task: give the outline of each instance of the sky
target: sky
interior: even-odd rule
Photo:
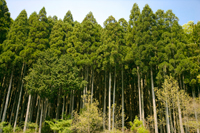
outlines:
[[[75,21],[82,22],[86,15],[91,11],[99,24],[103,26],[103,22],[111,15],[117,20],[121,19],[119,18],[125,18],[128,22],[129,18],[130,12],[134,3],[137,3],[141,12],[146,3],[147,4],[148,4],[153,11],[155,13],[158,9],[162,9],[166,12],[167,10],[171,9],[175,15],[179,18],[179,24],[182,25],[192,20],[196,24],[199,20],[200,22],[200,0],[6,0],[7,4],[8,7],[11,14],[11,18],[15,19],[24,8],[27,11],[28,17],[35,11],[38,13],[42,7],[45,7],[47,14],[47,16],[52,16],[56,15],[59,19],[63,19],[68,10],[70,10],[72,14]]]

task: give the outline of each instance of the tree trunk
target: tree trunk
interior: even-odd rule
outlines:
[[[68,100],[69,102],[68,97],[69,94],[67,94],[66,99],[66,108],[65,112],[67,116],[68,110]],[[81,104],[80,107],[82,107]],[[81,99],[81,98],[80,97],[80,99]]]
[[[168,109],[169,111],[168,107],[168,103],[166,99],[166,105],[165,109],[166,113],[166,123],[167,133],[170,133],[170,127],[169,118],[169,114]]]
[[[86,80],[88,83],[88,67],[87,65],[86,74]],[[85,92],[87,95],[88,85],[87,83]]]
[[[172,130],[173,132],[174,127],[173,126],[172,119],[172,115],[170,105],[169,108],[169,113],[170,123],[170,127]]]
[[[182,115],[181,111],[179,99],[179,94],[177,90],[177,98],[178,104],[177,102],[178,106],[178,113],[180,124],[181,133],[184,133],[183,124],[182,118],[181,113]],[[181,90],[182,88],[181,75],[180,77],[179,75],[180,84]]]
[[[32,97],[30,105],[30,109],[28,119],[29,123],[30,121],[31,123],[32,119],[34,108],[35,104],[34,106],[35,103],[36,95],[35,93]]]
[[[42,121],[45,121],[47,112],[48,103],[48,99],[46,97],[45,99],[43,113],[43,115],[44,113]],[[44,124],[45,126],[45,123]]]
[[[115,68],[114,80],[113,93],[113,115],[112,126],[112,130],[114,129],[114,125],[115,121],[114,123],[114,118],[115,104],[115,94],[116,80],[116,65]]]
[[[163,133],[163,124],[160,124],[160,133]],[[163,116],[163,111],[159,111],[160,117],[162,120]],[[159,103],[159,109],[162,110],[161,103]]]
[[[4,96],[2,105],[0,113],[0,122],[2,119],[2,117],[3,113],[2,115],[4,104],[5,104],[6,96],[6,88],[4,91]]]
[[[141,78],[141,113],[143,124],[145,127],[145,122],[144,117],[145,119],[144,114],[144,105],[143,92],[143,78]]]
[[[122,66],[122,132],[124,132],[124,82],[123,79],[124,81],[123,76],[123,64]]]
[[[22,80],[20,91],[18,102],[16,114],[15,116],[14,129],[13,129],[15,133],[15,129],[16,127],[17,121],[19,110],[20,105],[21,101],[22,90],[23,86],[23,77]]]
[[[194,87],[193,88],[192,93],[193,99],[194,109],[195,115],[196,123],[198,123],[197,113],[196,108],[195,96]],[[197,133],[199,133],[199,128],[197,128]]]
[[[138,83],[138,91],[139,95],[138,93],[139,97],[139,111],[140,121],[142,117],[141,108],[141,98],[140,85],[140,78],[139,67],[137,65],[137,69]]]
[[[168,101],[167,95],[168,95],[166,91],[165,99],[166,97],[165,106],[166,120],[166,127],[167,133],[171,133],[170,129],[169,116],[168,102],[167,99]],[[166,88],[166,83],[164,83],[164,90],[167,91]],[[164,75],[164,77],[165,77],[165,76]],[[164,82],[165,82],[165,81],[164,80]]]
[[[41,133],[42,123],[43,110],[43,99],[41,102],[41,109],[40,120],[39,129],[39,133]]]
[[[111,122],[111,71],[110,69],[109,76],[109,118],[108,129],[110,132]]]
[[[91,91],[91,102],[92,104],[93,96],[93,90],[94,78],[94,73],[92,68],[92,78]]]
[[[6,117],[6,113],[8,105],[10,94],[12,83],[13,76],[13,72],[12,70],[11,75],[9,86],[7,95],[6,100],[6,101],[3,114],[2,118],[2,122],[4,122]],[[0,129],[0,133],[2,133],[2,129]]]
[[[104,97],[104,102],[103,115],[103,130],[105,130],[105,124],[106,110],[106,70],[105,72],[105,84]]]
[[[4,73],[4,76],[2,83],[0,83],[1,84],[1,88],[4,88],[5,80],[6,79],[5,76],[6,77]],[[0,94],[0,100],[1,98],[3,95],[4,97],[5,90],[3,93],[2,90]],[[0,108],[2,103],[1,102],[1,99],[0,102]],[[1,115],[0,113],[0,117],[1,119]],[[2,106],[3,108],[3,105]]]
[[[72,112],[72,91],[71,89],[70,96],[70,100],[69,113],[70,115]],[[82,100],[85,101],[85,99]],[[84,103],[84,102],[83,101],[83,103]]]
[[[174,119],[176,119],[175,115],[174,102],[172,99],[173,109],[173,113],[174,123],[174,127],[173,132],[176,133],[176,120]]]
[[[73,118],[73,114],[74,106],[74,90],[72,90],[72,103],[71,116],[71,120]]]
[[[40,103],[40,97],[38,97],[38,101],[37,106],[38,106],[36,118],[36,126],[38,123],[39,115]],[[35,129],[35,133],[37,132],[37,126]]]
[[[153,103],[154,117],[155,131],[155,133],[158,133],[157,121],[157,117],[156,106],[155,96],[154,89],[153,74],[152,67],[151,68],[151,80],[152,94]]]
[[[31,94],[29,94],[29,96],[27,108],[26,116],[24,126],[23,133],[25,133],[27,124],[29,111],[31,99]]]
[[[14,97],[14,103],[12,105],[12,111],[11,111],[9,123],[12,124],[12,119],[15,113],[13,115],[13,111],[14,111],[17,98],[18,94],[18,91],[16,89],[16,93]]]
[[[56,120],[60,119],[59,118],[59,110],[60,102],[60,98],[61,88],[59,88],[59,93],[57,99],[57,103],[56,116]]]
[[[62,118],[61,119],[63,120],[64,111],[65,105],[65,96],[63,96],[63,101],[62,114]]]

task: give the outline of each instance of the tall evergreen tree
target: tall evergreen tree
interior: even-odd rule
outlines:
[[[14,68],[16,69],[17,67],[22,66],[22,68],[23,70],[23,65],[22,65],[23,59],[20,55],[20,53],[24,48],[25,47],[28,34],[28,27],[27,18],[27,14],[25,10],[23,10],[16,19],[11,28],[8,34],[6,41],[4,41],[4,51],[1,55],[1,61],[0,61],[3,65],[3,62],[7,68],[8,69],[10,69],[11,77],[7,95],[4,111],[2,118],[2,122],[4,122],[6,115],[7,108],[10,95],[10,94],[12,83]]]
[[[73,27],[74,23],[73,16],[72,15],[70,10],[69,10],[64,17],[63,21],[68,23],[72,25]]]
[[[9,10],[7,6],[7,4],[5,0],[0,0],[0,34],[1,32],[0,37],[0,44],[3,43],[4,39],[5,40],[11,25],[12,19],[10,18],[10,14]]]

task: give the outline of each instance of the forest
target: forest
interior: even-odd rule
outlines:
[[[109,16],[104,22],[103,27],[98,23],[91,11],[87,14],[82,22],[74,21],[72,13],[68,11],[62,20],[55,16],[48,16],[44,6],[38,13],[34,12],[28,17],[26,10],[22,10],[15,20],[10,17],[10,13],[5,0],[0,0],[0,133],[10,133],[14,132],[19,133],[73,133],[95,132],[118,133],[122,132],[147,133],[182,133],[195,132],[199,133],[200,123],[200,61],[200,21],[195,24],[192,20],[181,26],[178,18],[171,9],[166,11],[159,9],[154,13],[147,3],[142,10],[135,2],[130,10],[129,20],[127,21],[123,18],[116,20],[113,16]]]

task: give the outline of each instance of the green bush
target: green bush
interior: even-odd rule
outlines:
[[[46,123],[48,123],[51,129],[52,130],[59,131],[59,133],[71,133],[72,132],[71,127],[72,120],[68,119],[70,120],[65,120],[59,119],[61,120],[55,120],[55,119],[51,121],[46,121]]]
[[[13,131],[12,127],[11,126],[11,125],[6,122],[2,122],[1,124],[0,122],[0,129],[4,130],[3,131],[3,133],[12,133]]]
[[[139,133],[149,133],[149,132],[143,125],[143,121],[140,121],[136,115],[133,123],[131,122],[130,121],[131,129],[131,130],[136,132]]]
[[[91,102],[91,95],[88,93],[87,95],[83,96],[84,103],[84,107],[79,114],[76,112],[74,112],[74,117],[73,121],[72,126],[73,131],[80,133],[88,133],[97,131],[101,130],[103,126],[103,122],[102,113],[98,107],[99,104],[97,100],[93,100],[95,101]]]

